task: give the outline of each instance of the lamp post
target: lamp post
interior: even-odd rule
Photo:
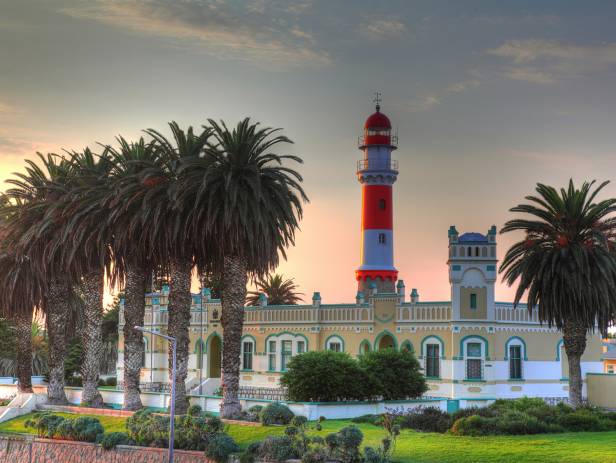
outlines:
[[[148,333],[154,336],[158,336],[166,340],[171,344],[172,350],[172,363],[171,392],[170,415],[169,440],[168,463],[173,463],[174,459],[174,432],[175,398],[176,366],[176,349],[177,343],[176,338],[171,337],[139,326],[135,326],[134,329],[144,333]]]

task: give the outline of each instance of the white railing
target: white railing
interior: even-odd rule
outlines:
[[[451,307],[444,305],[412,305],[410,306],[406,306],[398,307],[398,322],[427,321],[451,321]]]
[[[246,324],[267,324],[308,323],[327,323],[350,322],[373,322],[373,310],[369,307],[328,307],[298,306],[296,307],[254,307],[246,308],[244,322]]]
[[[539,323],[538,314],[538,310],[532,310],[532,316],[526,308],[515,308],[512,306],[496,306],[495,311],[495,317],[496,321],[504,322],[521,323]]]

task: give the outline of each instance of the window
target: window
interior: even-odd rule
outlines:
[[[465,257],[465,249],[464,247],[460,247],[460,255],[461,257]]]
[[[471,293],[470,296],[470,308],[473,309],[477,309],[477,294],[475,293]]]
[[[475,250],[475,256],[478,257],[479,257],[479,247],[476,247]]]
[[[472,257],[472,248],[469,246],[467,249],[467,255],[468,257]]]
[[[331,338],[327,341],[326,348],[328,350],[336,352],[342,352],[343,350],[343,345],[342,340],[338,337],[336,336]]]
[[[268,350],[268,367],[269,371],[275,371],[276,369],[276,341],[269,341]]]
[[[196,350],[197,360],[197,369],[203,369],[203,344],[200,338],[197,342]]]
[[[615,374],[616,370],[616,366],[614,365],[608,365],[607,368],[607,373],[610,374]]]
[[[378,240],[379,244],[386,244],[386,235],[383,233],[379,233]]]
[[[481,343],[470,342],[466,344],[466,378],[470,380],[481,380],[483,377],[483,370],[482,347]]]
[[[384,199],[380,199],[379,202],[379,209],[381,210],[385,210],[386,208],[386,200]]]
[[[292,356],[292,341],[288,340],[283,340],[281,343],[281,371],[286,371],[288,362]]]
[[[425,365],[426,377],[436,378],[440,377],[440,352],[439,354],[440,346],[437,344],[427,344],[426,349],[426,358]]]
[[[254,345],[252,341],[244,341],[242,344],[242,370],[252,370],[253,366],[253,347]]]
[[[486,247],[482,247],[482,257],[487,257],[487,249]]]
[[[305,341],[297,341],[297,354],[301,354],[305,352]]]
[[[522,347],[519,345],[510,345],[509,348],[509,371],[510,379],[522,379]]]

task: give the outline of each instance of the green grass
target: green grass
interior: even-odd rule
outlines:
[[[505,462],[522,463],[557,462],[580,463],[616,463],[616,432],[547,434],[531,436],[471,437],[461,437],[403,430],[398,440],[394,457],[395,461],[402,463],[484,463]],[[244,448],[252,442],[262,439],[270,435],[279,435],[284,433],[284,427],[269,427],[228,425],[228,433]],[[358,424],[364,435],[364,445],[378,446],[385,433],[383,429],[369,424]],[[25,433],[33,433],[33,429],[26,429],[23,424],[29,417],[25,416],[0,424],[0,432]],[[124,431],[125,418],[88,415],[98,417],[107,432]],[[319,432],[311,430],[311,433],[322,437],[352,423],[348,420],[329,420],[322,423],[323,429]],[[70,417],[75,415],[60,413],[60,415]]]

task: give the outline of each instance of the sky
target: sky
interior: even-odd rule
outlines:
[[[169,121],[200,127],[208,118],[223,119],[230,125],[247,116],[267,126],[280,127],[295,143],[283,152],[299,156],[306,162],[299,167],[309,199],[295,244],[277,271],[295,279],[308,302],[313,291],[320,291],[324,303],[353,302],[357,288],[353,273],[359,263],[361,190],[356,178],[357,142],[365,119],[374,111],[373,92],[382,92],[382,111],[389,116],[399,135],[399,176],[394,188],[395,263],[408,290],[417,287],[422,301],[450,299],[447,269],[447,229],[454,224],[460,232],[486,232],[493,223],[499,228],[513,216],[508,210],[532,193],[537,181],[561,187],[569,180],[614,180],[616,135],[616,3],[607,1],[380,1],[169,0],[121,1],[0,0],[0,185],[38,152],[58,152],[113,143],[117,134],[136,139],[146,127],[164,130]],[[498,235],[500,259],[518,236]],[[496,300],[511,300],[513,291],[498,279]],[[615,182],[605,189],[605,196],[616,196]]]

